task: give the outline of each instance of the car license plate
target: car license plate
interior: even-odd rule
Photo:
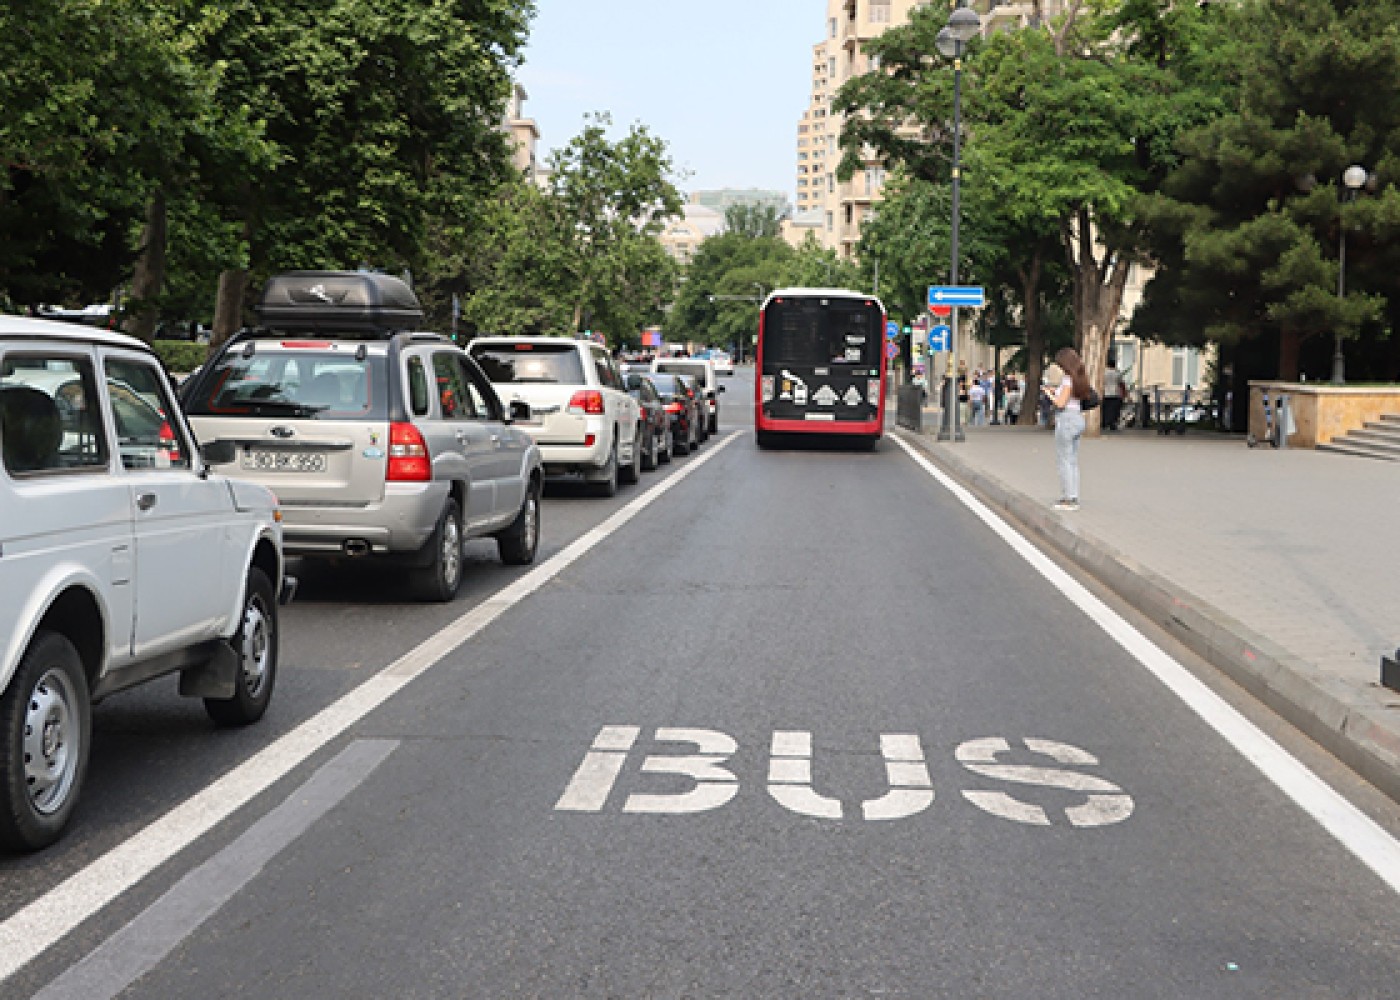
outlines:
[[[265,472],[290,472],[313,473],[327,471],[327,457],[324,453],[267,451],[246,450],[243,454],[240,466],[246,470]]]

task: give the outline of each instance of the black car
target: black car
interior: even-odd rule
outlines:
[[[706,441],[711,434],[710,421],[711,406],[705,387],[701,379],[691,375],[677,374],[676,376],[685,387],[696,408],[697,417],[696,427],[697,445]]]
[[[652,373],[646,377],[652,384],[659,396],[669,417],[671,436],[675,454],[685,455],[698,446],[700,422],[696,391],[682,376],[663,373]]]
[[[669,413],[649,375],[634,371],[623,375],[628,392],[638,400],[644,425],[641,462],[642,469],[648,471],[656,469],[659,464],[670,462],[672,457],[673,441]]]

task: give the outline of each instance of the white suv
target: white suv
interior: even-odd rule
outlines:
[[[604,496],[614,496],[619,481],[633,484],[639,479],[644,448],[643,417],[637,400],[630,395],[607,349],[592,342],[555,337],[533,336],[529,337],[485,337],[472,340],[466,348],[503,399],[528,403],[532,416],[520,424],[538,443],[548,475],[580,474]]]
[[[278,604],[290,598],[296,582],[284,576],[280,514],[275,497],[265,488],[215,475],[205,462],[220,459],[217,446],[198,454],[162,366],[146,345],[135,339],[74,324],[0,316],[0,849],[35,850],[56,841],[74,809],[87,767],[92,702],[156,676],[179,671],[181,694],[201,697],[215,723],[248,724],[262,717],[273,691],[278,657]]]

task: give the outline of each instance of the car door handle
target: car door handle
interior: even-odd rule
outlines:
[[[156,493],[144,493],[139,495],[136,502],[139,510],[148,511],[155,507],[158,499]]]

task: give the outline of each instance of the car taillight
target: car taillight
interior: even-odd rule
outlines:
[[[158,448],[166,453],[171,461],[178,463],[181,459],[178,443],[172,428],[168,421],[163,421],[158,432]]]
[[[395,423],[391,425],[388,464],[386,481],[430,481],[432,477],[432,464],[423,437],[414,425],[407,423]]]
[[[593,415],[603,415],[605,411],[602,393],[597,390],[581,390],[574,393],[569,402],[567,408],[569,412],[582,413]]]
[[[683,412],[683,406],[678,402],[674,402],[666,404],[665,409],[668,414],[678,414]]]

